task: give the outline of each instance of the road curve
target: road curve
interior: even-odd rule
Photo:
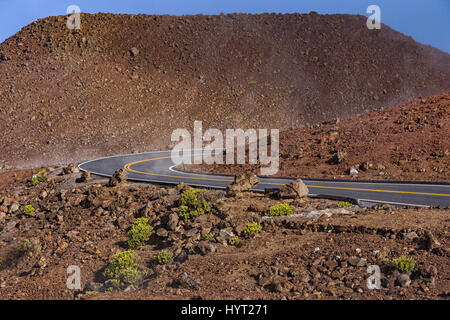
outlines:
[[[406,183],[367,182],[303,179],[310,191],[310,196],[320,196],[353,199],[362,205],[370,206],[376,203],[387,203],[395,205],[428,206],[441,206],[446,207],[450,205],[450,185],[440,184]],[[106,157],[88,161],[79,164],[79,168],[83,171],[87,171],[97,175],[109,177],[119,168],[123,168],[128,171],[128,180],[135,181],[168,184],[176,184],[183,182],[187,185],[223,189],[233,181],[233,176],[204,174],[185,172],[175,169],[171,157],[170,151],[154,152]],[[258,185],[252,191],[263,191],[267,188],[280,188],[284,185],[291,182],[294,178],[277,178],[263,177]]]

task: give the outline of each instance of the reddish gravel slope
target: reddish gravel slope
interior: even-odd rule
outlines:
[[[276,175],[299,177],[324,178],[349,178],[349,170],[352,166],[359,171],[358,175],[352,177],[356,179],[382,179],[450,181],[450,92],[426,98],[415,99],[408,103],[361,115],[345,118],[325,124],[317,125],[306,128],[285,131],[280,134],[280,172]],[[239,173],[258,169],[254,166],[192,165],[185,168],[194,171],[222,173]]]
[[[34,22],[0,45],[0,159],[1,163],[29,166],[72,161],[135,150],[144,151],[166,148],[173,128],[192,128],[194,120],[204,120],[204,127],[233,128],[278,128],[284,130],[397,104],[418,96],[437,94],[450,89],[450,58],[448,54],[428,46],[424,46],[384,25],[381,30],[367,30],[366,17],[347,15],[319,15],[281,14],[202,16],[158,16],[142,15],[82,14],[82,30],[72,31],[66,29],[66,16],[51,17]],[[249,87],[249,81],[255,81],[257,85]]]

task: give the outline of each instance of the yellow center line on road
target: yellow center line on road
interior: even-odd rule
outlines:
[[[171,158],[171,156],[161,157],[141,160],[125,164],[124,169],[130,172],[141,174],[156,176],[175,178],[181,178],[201,180],[215,181],[226,182],[233,182],[233,179],[227,179],[207,178],[199,177],[183,176],[179,176],[163,174],[153,173],[135,170],[130,168],[135,165],[146,162]],[[319,186],[307,185],[307,187],[312,188],[336,189],[340,190],[361,191],[377,192],[386,193],[409,194],[423,195],[432,196],[439,196],[450,197],[450,194],[427,193],[419,192],[400,191],[392,190],[369,189],[363,188],[332,187],[330,186]],[[275,185],[282,186],[286,184],[281,183],[274,183],[262,182],[259,184],[268,185]]]
[[[360,191],[381,192],[389,193],[410,194],[423,195],[438,196],[442,196],[449,197],[450,195],[450,194],[427,193],[419,192],[400,191],[392,190],[369,189],[361,188],[351,188],[341,187],[321,186],[307,186],[310,187],[320,188],[331,189],[352,190],[356,191]]]

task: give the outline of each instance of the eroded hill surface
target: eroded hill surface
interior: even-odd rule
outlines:
[[[7,164],[34,166],[73,161],[124,152],[164,149],[170,141],[170,135],[174,128],[192,128],[194,120],[204,120],[203,127],[230,128],[277,128],[284,130],[398,104],[418,96],[437,94],[450,89],[450,58],[448,54],[428,46],[424,46],[384,25],[381,30],[367,30],[366,17],[347,15],[321,15],[313,14],[270,14],[252,15],[240,14],[213,16],[158,16],[142,15],[82,14],[82,30],[72,31],[66,28],[66,16],[50,17],[34,22],[0,45],[0,161]]]
[[[450,160],[450,91],[444,94],[413,100],[407,103],[377,111],[336,120],[328,123],[315,125],[305,128],[290,130],[280,133],[280,169],[277,176],[320,178],[338,178],[408,180],[421,180],[448,181],[450,176],[449,166]],[[259,167],[250,165],[205,165],[185,165],[185,169],[192,171],[234,174],[253,171],[259,174]],[[356,169],[357,174],[350,176],[350,168]]]

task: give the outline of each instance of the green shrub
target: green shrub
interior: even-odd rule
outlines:
[[[27,215],[31,215],[34,211],[35,213],[35,208],[31,205],[26,205],[23,210],[23,213]]]
[[[124,287],[135,283],[141,280],[145,276],[146,272],[142,271],[139,265],[138,260],[138,256],[131,250],[118,253],[106,268],[103,274],[106,278],[111,280],[112,287],[119,289]]]
[[[256,86],[256,81],[249,81],[248,83],[248,87],[251,88],[255,86]]]
[[[37,174],[32,176],[31,181],[31,185],[34,186],[35,186],[44,182],[47,180],[47,174],[45,169],[42,170],[37,173]]]
[[[211,232],[212,233],[209,233],[204,236],[204,239],[209,241],[210,240],[211,240],[215,238],[215,233]]]
[[[22,246],[22,250],[26,253],[30,252],[36,254],[42,253],[41,252],[41,246],[39,242],[31,240],[25,239]]]
[[[169,263],[173,258],[173,253],[170,251],[166,250],[163,250],[159,251],[155,259],[156,259],[157,263],[161,265],[163,265]]]
[[[229,240],[229,244],[232,246],[238,246],[240,244],[240,240],[238,236],[235,236]]]
[[[35,239],[31,240],[26,239],[22,241],[24,242],[19,242],[13,246],[2,252],[0,252],[0,271],[10,267],[15,266],[22,260],[30,253],[35,254],[41,254],[41,246],[38,240]]]
[[[138,218],[134,223],[128,233],[129,240],[128,241],[128,248],[133,249],[140,246],[145,245],[145,241],[148,240],[148,239],[150,235],[153,230],[153,227],[148,224],[148,219],[144,218]]]
[[[254,222],[254,223],[247,225],[243,232],[243,235],[247,237],[248,236],[252,234],[255,234],[261,231],[262,229],[262,227],[258,222]]]
[[[198,253],[196,247],[192,247],[188,249],[189,254],[190,254],[194,255]]]
[[[277,216],[290,215],[293,213],[293,209],[289,204],[285,203],[282,203],[272,206],[270,209],[268,216]]]
[[[338,206],[339,208],[348,207],[352,206],[352,203],[343,201],[339,202]]]
[[[392,260],[392,266],[400,272],[403,273],[408,273],[412,271],[414,269],[415,265],[414,259],[411,257],[407,257],[401,256],[403,257],[397,258]]]
[[[185,219],[195,218],[196,217],[210,212],[210,207],[207,201],[203,197],[203,190],[196,189],[190,188],[182,192],[179,202],[181,211],[179,213],[180,218]]]

